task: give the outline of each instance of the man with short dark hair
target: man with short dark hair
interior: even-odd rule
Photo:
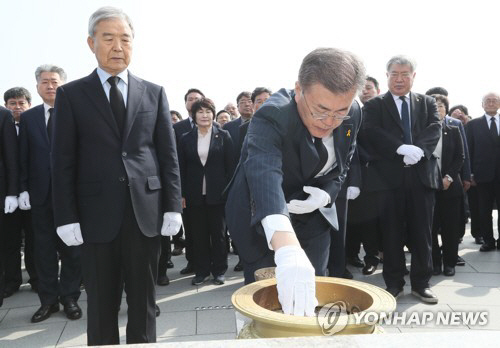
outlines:
[[[369,100],[375,97],[380,94],[380,90],[378,81],[373,77],[369,76],[367,76],[364,88],[363,89],[359,95],[360,101],[364,104]]]
[[[23,113],[21,117],[19,138],[20,148],[20,185],[19,204],[21,210],[31,210],[33,227],[35,258],[39,279],[38,293],[41,305],[31,318],[31,322],[38,323],[50,317],[52,313],[59,311],[59,302],[63,305],[66,316],[72,320],[81,318],[82,312],[77,302],[80,295],[81,271],[80,248],[68,246],[58,237],[54,223],[51,189],[51,177],[50,162],[51,122],[57,88],[65,83],[66,75],[63,69],[57,66],[45,64],[37,68],[35,73],[37,90],[44,103]]]
[[[5,238],[3,241],[5,269],[5,289],[3,295],[6,298],[11,296],[18,291],[23,282],[22,275],[22,263],[21,250],[24,237],[24,264],[29,276],[28,282],[34,292],[38,291],[38,278],[36,270],[34,258],[33,233],[31,218],[31,212],[18,209],[10,214],[5,214],[3,221],[5,233]],[[17,134],[19,134],[19,129],[20,115],[31,107],[31,102],[32,98],[30,93],[26,88],[20,87],[12,87],[4,93],[5,107],[10,110],[14,118],[15,126]]]
[[[416,74],[414,61],[404,56],[394,56],[387,64],[387,74],[389,91],[366,102],[364,112],[363,134],[372,148],[374,156],[369,165],[374,171],[366,178],[378,195],[384,257],[383,275],[388,291],[396,298],[403,293],[405,269],[405,261],[404,246],[407,241],[411,248],[411,270],[410,277],[413,295],[428,303],[437,303],[438,299],[429,287],[429,280],[432,274],[432,238],[431,229],[436,190],[442,185],[436,158],[433,154],[441,134],[441,126],[436,106],[435,100],[431,97],[410,91]]]
[[[51,154],[54,216],[58,235],[68,245],[81,245],[83,278],[87,297],[87,336],[89,345],[108,345],[120,343],[118,319],[119,304],[117,298],[123,282],[127,299],[127,315],[126,344],[156,342],[155,286],[157,277],[161,237],[177,234],[181,225],[181,200],[180,179],[175,140],[167,98],[163,87],[138,78],[127,70],[131,59],[134,35],[134,28],[130,19],[122,10],[112,7],[102,7],[92,14],[89,20],[87,42],[99,65],[90,75],[58,87],[52,131]]]
[[[313,316],[317,301],[315,297],[315,275],[326,275],[330,241],[330,229],[339,229],[334,202],[346,175],[355,146],[357,133],[361,119],[361,110],[354,98],[364,84],[364,67],[361,61],[351,53],[331,48],[313,50],[303,60],[294,90],[282,89],[271,96],[252,118],[242,149],[241,158],[228,191],[226,217],[229,229],[238,248],[244,265],[246,283],[254,281],[254,270],[276,265],[276,274],[278,297],[285,314]]]

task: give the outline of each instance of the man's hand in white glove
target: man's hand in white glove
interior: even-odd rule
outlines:
[[[300,246],[294,245],[287,245],[280,248],[275,252],[276,274],[278,297],[280,303],[281,303],[284,314],[291,314],[299,316],[315,316],[315,308],[318,304],[315,294],[315,271],[304,251]]]
[[[405,165],[412,165],[416,164],[419,160],[415,160],[405,155],[403,158],[403,163],[404,161]]]
[[[18,200],[19,208],[22,210],[29,210],[31,209],[29,193],[26,191],[23,192],[19,194]]]
[[[347,200],[352,200],[356,199],[359,195],[360,194],[360,190],[359,187],[349,186],[347,189],[346,196]]]
[[[312,212],[317,209],[326,205],[330,202],[330,198],[329,194],[322,190],[318,188],[310,186],[304,186],[302,190],[310,195],[306,200],[291,200],[287,205],[289,212],[295,214],[304,214]]]
[[[411,163],[413,164],[417,163],[424,155],[424,154],[423,150],[418,147],[417,146],[404,144],[399,147],[396,152],[400,155],[405,156],[406,156],[409,161],[413,161],[415,163]]]
[[[5,205],[4,212],[5,214],[12,213],[17,209],[18,205],[18,201],[16,196],[7,196],[5,199],[4,207]]]
[[[164,236],[171,236],[176,235],[179,231],[182,224],[182,217],[180,213],[174,212],[166,212],[165,214],[164,212],[163,222],[161,230],[161,235]]]
[[[83,240],[80,225],[78,222],[69,224],[57,227],[56,231],[58,235],[64,243],[68,246],[75,246],[83,244]]]

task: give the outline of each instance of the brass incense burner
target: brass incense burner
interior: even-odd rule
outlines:
[[[247,285],[239,289],[233,294],[231,299],[235,309],[246,317],[252,319],[251,323],[244,326],[239,334],[238,338],[263,338],[286,337],[332,335],[331,331],[326,330],[332,325],[332,314],[329,319],[326,314],[331,303],[342,303],[344,311],[343,322],[335,323],[342,326],[336,334],[369,334],[382,332],[375,321],[369,322],[356,320],[355,314],[365,311],[373,318],[375,314],[383,316],[392,313],[396,307],[396,302],[393,296],[384,290],[376,286],[358,281],[328,277],[316,277],[316,296],[319,304],[316,317],[305,317],[282,314],[278,297],[275,278],[269,278],[272,271],[266,269],[257,271],[268,278]]]

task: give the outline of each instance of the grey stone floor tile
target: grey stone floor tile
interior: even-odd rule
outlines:
[[[500,274],[500,261],[492,262],[472,261],[468,263],[478,272],[483,273],[493,273]]]
[[[234,291],[217,291],[211,292],[207,291],[205,292],[183,294],[185,293],[167,295],[160,300],[156,300],[162,312],[188,311],[203,307],[216,306],[222,307],[223,306],[231,306],[231,296]]]
[[[157,337],[181,336],[194,335],[196,334],[196,330],[197,322],[196,317],[197,311],[186,311],[184,312],[172,312],[162,313],[157,319]]]
[[[232,332],[228,333],[211,334],[205,335],[200,334],[200,335],[179,336],[171,337],[162,337],[157,339],[157,343],[179,342],[202,341],[225,340],[234,340],[236,337],[235,333]],[[222,341],[221,347],[225,346]]]
[[[397,327],[383,327],[384,333],[387,334],[400,334],[401,332],[401,330]]]
[[[66,347],[85,346],[87,343],[87,320],[79,320],[77,321],[68,321],[66,325],[58,342],[57,347]]]
[[[0,325],[0,329],[8,328],[21,327],[31,327],[35,328],[36,326],[55,323],[62,322],[66,322],[67,318],[62,310],[62,305],[60,311],[52,314],[50,317],[41,323],[33,324],[30,320],[34,313],[38,310],[39,306],[33,306],[29,307],[24,307],[14,308],[10,309],[5,317],[2,321]]]
[[[27,289],[22,289],[15,293],[11,297],[5,298],[3,304],[2,309],[14,308],[34,306],[40,306],[40,301],[38,295],[34,292]]]
[[[460,327],[453,327],[449,326],[451,327],[443,327],[423,328],[409,328],[401,327],[400,329],[402,333],[414,333],[423,332],[427,333],[438,332],[455,332],[469,330],[468,328],[464,329]],[[427,347],[426,345],[422,345],[422,347]]]
[[[245,285],[244,284],[244,279],[240,276],[235,276],[227,277],[226,275],[226,280],[225,284],[220,285],[216,285],[212,283],[212,278],[207,282],[202,285],[198,286],[198,292],[212,291],[229,291],[233,292]]]
[[[485,262],[500,262],[500,251],[480,252],[479,249],[479,245],[476,246],[478,247],[473,250],[469,249],[470,250],[461,250],[461,255],[467,263],[468,262],[472,262],[476,261]]]
[[[22,327],[0,329],[0,345],[2,348],[19,347],[55,347],[66,324],[66,322],[60,322],[56,323],[47,323],[36,325],[29,325]]]
[[[497,303],[497,305],[489,304],[491,305],[450,305],[453,310],[457,312],[470,312],[474,313],[483,312],[487,312],[487,321],[486,325],[481,325],[484,324],[479,321],[474,325],[471,322],[468,326],[472,329],[485,330],[500,330],[500,303]]]
[[[206,334],[223,333],[234,332],[236,335],[236,324],[234,310],[232,309],[222,309],[220,310],[205,310],[197,311],[197,334]]]
[[[496,287],[500,286],[500,274],[488,273],[478,273],[476,272],[472,274],[470,273],[457,273],[452,277],[439,276],[441,277],[432,277],[430,281],[432,285],[447,286],[461,286],[468,287],[466,286],[485,287]]]
[[[471,286],[463,287],[441,286],[434,286],[432,288],[440,300],[450,305],[465,304],[481,305],[500,304],[500,289],[496,288],[478,287]]]
[[[1,327],[1,323],[4,318],[9,310],[10,309],[0,309],[0,329]]]

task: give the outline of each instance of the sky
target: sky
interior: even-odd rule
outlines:
[[[3,72],[0,82],[0,94],[15,86],[25,86],[33,95],[32,106],[42,103],[36,91],[34,72],[37,66],[47,63],[59,65],[67,72],[69,81],[88,75],[98,65],[86,42],[89,16],[99,7],[109,5],[122,8],[132,19],[136,32],[130,71],[139,77],[164,86],[171,107],[187,117],[183,98],[186,91],[193,87],[200,89],[215,102],[218,111],[228,102],[234,102],[239,92],[261,86],[272,89],[293,88],[303,56],[318,47],[337,47],[356,53],[364,62],[368,73],[379,80],[382,92],[388,91],[384,65],[393,55],[406,54],[417,61],[417,72],[412,91],[423,93],[430,87],[443,86],[449,91],[450,106],[464,103],[472,117],[482,116],[481,99],[489,91],[500,93],[500,7],[490,0],[456,1],[441,0],[397,1],[374,0],[338,1],[302,0],[200,1],[140,0],[106,1],[92,0],[78,1],[72,0],[46,1],[24,0],[23,2],[5,1],[1,6],[2,17],[0,37]]]

